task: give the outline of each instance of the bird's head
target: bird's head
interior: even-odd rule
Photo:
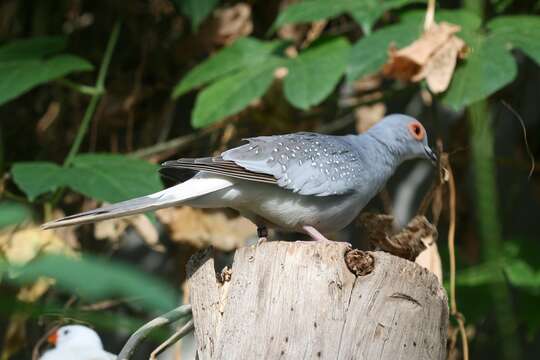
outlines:
[[[426,158],[436,165],[437,159],[436,155],[429,146],[427,133],[423,125],[417,120],[409,116],[401,114],[393,114],[385,117],[367,131],[380,142],[386,145],[390,150],[401,158],[401,160],[406,160],[414,158]]]
[[[58,349],[66,349],[70,348],[77,349],[85,348],[92,349],[102,349],[103,347],[102,343],[98,335],[94,330],[82,325],[67,325],[59,328],[48,336],[48,342],[53,345]]]

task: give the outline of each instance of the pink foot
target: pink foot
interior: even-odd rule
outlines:
[[[331,240],[328,239],[312,226],[305,225],[301,227],[303,228],[303,229],[313,240],[318,241],[326,242],[330,242]]]

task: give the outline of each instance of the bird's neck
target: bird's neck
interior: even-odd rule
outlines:
[[[381,188],[393,174],[401,162],[401,156],[394,154],[394,150],[386,143],[368,133],[363,134],[358,136],[354,136],[351,140],[359,150],[359,154],[365,163],[366,180],[370,181],[369,188],[378,192]]]
[[[368,156],[369,161],[381,168],[382,171],[390,176],[402,162],[402,156],[399,151],[399,149],[384,141],[379,137],[369,131],[360,135],[354,136],[353,140],[358,148]]]

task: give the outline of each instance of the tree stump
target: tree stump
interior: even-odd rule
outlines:
[[[445,292],[434,275],[413,262],[382,252],[364,252],[353,250],[345,243],[312,242],[269,242],[236,250],[232,270],[215,269],[212,250],[206,250],[193,256],[188,264],[190,300],[192,305],[198,358],[203,359],[414,359],[445,359],[448,319],[448,306]]]

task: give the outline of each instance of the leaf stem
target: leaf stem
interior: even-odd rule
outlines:
[[[121,27],[121,21],[118,20],[115,24],[111,33],[107,45],[99,70],[97,79],[94,87],[88,87],[68,81],[62,80],[61,83],[82,93],[90,89],[92,93],[90,101],[86,109],[82,120],[69,152],[64,161],[63,166],[68,167],[72,163],[80,148],[82,142],[86,134],[100,99],[105,92],[105,80],[112,56],[114,49],[116,45]],[[50,206],[54,207],[61,197],[63,192],[63,188],[58,188],[54,194],[50,202]]]
[[[57,83],[61,85],[65,86],[82,94],[87,95],[93,96],[96,95],[103,95],[104,91],[103,89],[98,89],[95,87],[82,84],[79,84],[70,80],[66,78],[61,78],[56,80]]]
[[[90,122],[93,117],[96,108],[102,95],[105,93],[105,80],[108,70],[114,49],[116,45],[122,22],[118,21],[115,24],[108,41],[104,56],[98,73],[96,84],[94,88],[95,92],[92,97],[83,117],[83,119],[70,150],[64,162],[63,166],[69,166],[78,152],[88,129]]]

